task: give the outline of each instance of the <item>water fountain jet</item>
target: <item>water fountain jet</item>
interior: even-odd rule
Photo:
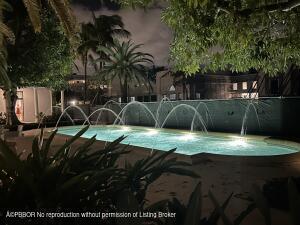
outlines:
[[[133,102],[128,103],[120,112],[118,115],[119,118],[121,114],[122,116],[122,121],[126,122],[124,118],[126,114],[127,109],[131,106],[133,105],[137,105],[143,107],[151,116],[155,123],[156,124],[157,124],[157,120],[154,115],[148,107],[144,104],[140,102],[136,101],[131,101]],[[114,126],[118,120],[118,118],[116,118],[113,124]]]
[[[179,108],[183,107],[191,110],[194,111],[194,112],[198,117],[201,123],[202,127],[205,132],[207,132],[207,129],[204,121],[203,120],[202,116],[199,113],[194,107],[186,104],[179,104],[170,111],[162,124],[160,128],[163,128],[167,121],[174,111],[178,109]],[[193,131],[193,125],[194,125],[192,122],[191,127],[191,131]]]
[[[242,124],[240,135],[242,136],[246,135],[247,127],[247,125],[248,115],[250,111],[250,107],[252,107],[255,113],[259,128],[260,128],[260,122],[259,117],[257,111],[257,109],[253,102],[253,100],[251,100],[247,105],[243,119]]]
[[[91,125],[89,120],[88,119],[88,117],[87,116],[81,108],[75,105],[71,105],[66,108],[65,109],[61,114],[56,124],[55,128],[57,128],[60,121],[62,117],[67,111],[68,109],[73,108],[77,109],[83,116],[85,119],[86,120],[87,120],[89,124],[90,125]]]

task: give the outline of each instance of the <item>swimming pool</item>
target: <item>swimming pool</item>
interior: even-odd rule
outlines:
[[[298,149],[281,145],[269,144],[261,139],[255,139],[244,137],[223,135],[225,136],[205,134],[198,132],[191,132],[180,130],[158,129],[154,129],[143,127],[121,126],[91,126],[81,137],[89,138],[95,135],[97,140],[106,141],[112,141],[125,134],[128,137],[121,143],[145,148],[166,151],[175,148],[177,148],[176,152],[181,154],[190,155],[201,153],[207,153],[227,155],[254,156],[281,155],[294,153],[298,152]],[[74,127],[63,127],[58,129],[58,133],[73,136],[82,128],[74,125]]]

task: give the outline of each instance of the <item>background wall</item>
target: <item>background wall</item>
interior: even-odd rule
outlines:
[[[247,127],[247,133],[250,134],[277,135],[281,135],[285,136],[290,135],[299,136],[300,112],[300,98],[263,98],[258,100],[254,100],[253,104],[249,105],[250,100],[244,99],[220,100],[206,100],[184,101],[164,102],[159,112],[159,123],[162,124],[168,113],[175,107],[181,104],[185,104],[196,108],[206,125],[208,131],[223,132],[229,132],[240,133],[244,119]],[[179,106],[170,116],[164,127],[173,128],[179,128],[190,129],[195,113],[193,110],[185,106]],[[127,108],[125,116],[126,124],[133,125],[154,126],[155,122],[151,116],[142,105],[132,104]],[[155,116],[159,103],[157,102],[144,103]],[[109,113],[104,113],[101,117],[101,121],[105,123],[112,123],[114,117]],[[203,128],[198,118],[195,118],[194,130],[202,130]],[[119,113],[120,109],[117,104],[108,106],[115,111]],[[244,114],[249,107],[246,119]]]

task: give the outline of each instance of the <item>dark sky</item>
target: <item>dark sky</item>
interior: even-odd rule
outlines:
[[[144,44],[141,50],[148,53],[152,54],[154,57],[154,61],[157,66],[167,66],[168,61],[169,49],[169,45],[172,38],[172,34],[170,30],[161,20],[161,13],[162,7],[159,6],[150,8],[146,11],[142,9],[122,9],[118,10],[118,6],[109,4],[109,9],[106,7],[100,7],[98,10],[99,3],[95,0],[73,0],[76,1],[86,1],[90,3],[86,6],[79,4],[73,4],[74,13],[79,23],[91,21],[91,10],[94,10],[96,15],[110,15],[117,14],[121,16],[125,25],[125,28],[130,31],[132,35],[131,38],[136,44]]]

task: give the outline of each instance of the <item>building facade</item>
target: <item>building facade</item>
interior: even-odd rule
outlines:
[[[146,81],[138,83],[131,82],[128,86],[128,101],[134,100],[143,102],[158,101],[165,97],[171,100],[185,100],[208,99],[223,99],[246,98],[272,97],[285,96],[300,96],[300,75],[299,70],[293,69],[284,74],[273,77],[258,72],[240,73],[223,72],[215,73],[197,74],[193,76],[186,76],[182,73],[173,73],[167,70],[163,71],[157,73],[155,82],[148,82]],[[89,103],[102,104],[110,98],[121,103],[121,98],[122,94],[119,80],[115,79],[109,83],[94,86],[89,83],[88,88],[88,95]],[[84,84],[83,76],[77,76],[69,81],[72,91],[78,94],[72,94],[78,99],[82,99]],[[104,101],[96,101],[98,96],[104,96]]]

